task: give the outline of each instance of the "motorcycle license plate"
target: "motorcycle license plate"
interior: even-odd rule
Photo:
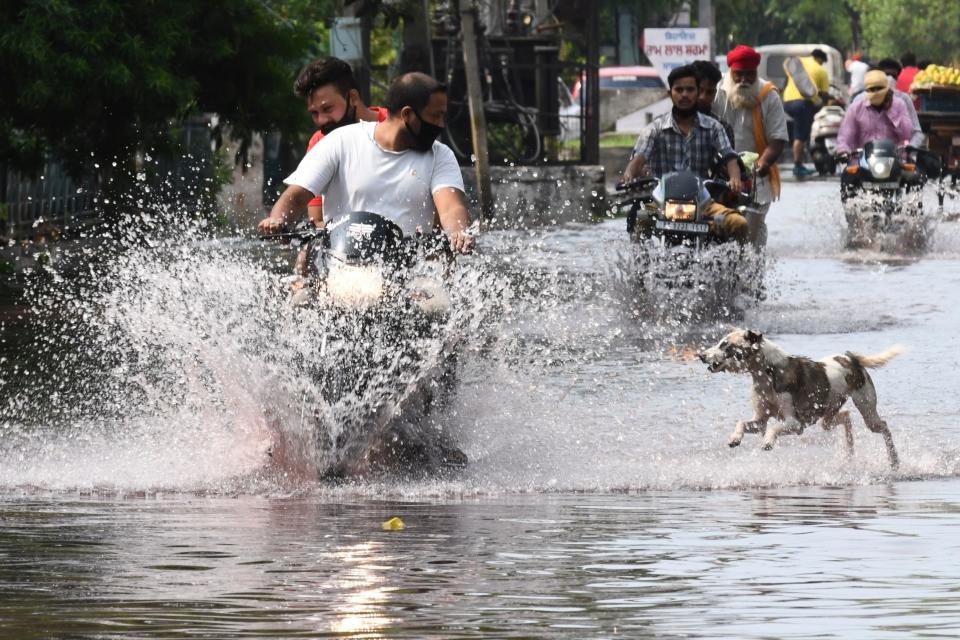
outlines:
[[[709,233],[709,225],[705,223],[688,222],[664,220],[657,220],[654,228],[667,231],[674,231],[690,233]]]
[[[870,190],[894,190],[899,188],[899,182],[886,182],[876,183],[864,182],[863,185],[864,188]]]
[[[826,149],[831,153],[835,150],[836,146],[836,139],[832,138],[826,138],[824,141]]]

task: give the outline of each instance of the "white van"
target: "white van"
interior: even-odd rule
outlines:
[[[787,80],[783,65],[786,59],[790,57],[808,57],[814,49],[820,49],[827,54],[827,62],[823,65],[827,72],[831,86],[845,98],[848,94],[847,89],[848,85],[843,56],[837,49],[825,44],[777,44],[756,47],[757,52],[761,54],[761,61],[758,70],[759,76],[775,83],[781,91],[785,88]]]

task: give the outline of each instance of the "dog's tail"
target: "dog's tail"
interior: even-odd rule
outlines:
[[[880,368],[899,355],[906,352],[907,348],[903,345],[897,344],[882,352],[877,354],[867,356],[847,351],[847,355],[865,368],[872,369]]]

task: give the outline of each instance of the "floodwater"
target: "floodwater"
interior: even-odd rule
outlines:
[[[472,462],[453,476],[331,484],[270,465],[271,419],[295,430],[304,389],[290,378],[290,361],[308,356],[311,335],[261,303],[275,289],[270,256],[253,258],[247,242],[210,243],[169,256],[161,269],[146,259],[98,273],[114,283],[36,304],[79,319],[50,330],[84,345],[70,350],[52,337],[46,364],[7,348],[1,399],[8,415],[0,421],[0,637],[654,637],[658,638],[955,637],[960,635],[960,431],[960,375],[955,366],[960,318],[960,223],[942,222],[926,255],[914,257],[844,250],[836,182],[790,183],[771,213],[767,299],[740,319],[793,352],[817,357],[848,350],[872,354],[900,342],[911,350],[872,375],[902,463],[891,471],[881,441],[855,418],[856,453],[846,460],[837,431],[782,437],[771,452],[749,434],[737,450],[725,446],[735,421],[749,416],[749,379],[709,372],[689,354],[723,334],[723,318],[692,326],[637,307],[619,272],[628,262],[621,219],[598,225],[488,234],[465,268],[485,275],[462,278],[457,301],[470,311],[459,326],[472,336],[464,342],[458,388],[441,418]],[[397,515],[407,524],[402,531],[384,531],[380,524]]]

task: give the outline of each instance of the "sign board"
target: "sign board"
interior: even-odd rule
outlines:
[[[666,85],[667,77],[674,68],[684,65],[699,59],[711,60],[710,33],[709,28],[676,28],[650,28],[644,29],[644,52]]]
[[[362,46],[362,22],[360,18],[350,17],[337,17],[330,31],[330,55],[345,61],[354,63],[363,61]]]

